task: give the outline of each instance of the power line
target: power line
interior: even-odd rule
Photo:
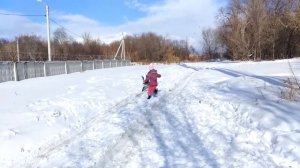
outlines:
[[[0,11],[0,15],[14,16],[24,16],[35,17],[39,17],[43,16],[43,17],[46,15],[42,15],[30,14],[22,14],[8,13],[1,13]]]
[[[44,17],[47,15],[42,15],[28,14],[24,14],[8,13],[4,13],[0,12],[0,15],[13,16],[21,16],[36,17]],[[51,21],[59,26],[63,28],[68,32],[78,37],[82,38],[82,36],[77,34],[78,33],[75,33],[68,29],[63,26],[54,20],[50,18]]]
[[[65,27],[58,23],[54,20],[50,18],[50,20],[59,26],[63,28],[68,32],[78,37],[82,38],[82,36],[77,34],[78,33],[75,33],[66,28]]]

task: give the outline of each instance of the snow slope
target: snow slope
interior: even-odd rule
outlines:
[[[184,64],[178,65],[158,65],[157,69],[162,76],[159,80],[159,95],[148,100],[145,93],[141,93],[141,76],[147,73],[147,66],[137,66],[106,69],[42,78],[31,79],[18,82],[12,82],[0,83],[0,167],[254,167],[300,167],[300,115],[299,94],[290,101],[283,99],[283,93],[288,93],[285,80],[292,75],[288,65],[289,60],[299,81],[300,69],[300,59],[263,62],[220,62]]]

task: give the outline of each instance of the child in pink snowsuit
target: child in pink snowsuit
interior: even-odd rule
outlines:
[[[156,72],[158,71],[154,69],[154,65],[152,62],[149,66],[149,71],[146,76],[146,78],[144,82],[145,84],[146,82],[149,86],[148,91],[148,99],[150,99],[152,94],[155,93],[155,94],[157,93],[157,89],[156,88],[158,84],[157,79],[161,77],[161,75]]]

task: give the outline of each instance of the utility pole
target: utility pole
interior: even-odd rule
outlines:
[[[123,38],[123,49],[122,47],[123,51],[123,59],[125,60],[126,59],[125,56],[125,40]]]
[[[124,61],[125,59],[125,45],[124,34],[122,31],[122,44],[123,42],[122,47],[121,60],[123,56]]]
[[[125,49],[125,42],[123,32],[122,35],[122,39],[118,49],[114,57],[114,61],[116,59],[117,55],[118,54],[120,49],[121,49],[121,54],[120,52],[121,61],[122,59],[126,60],[125,52],[126,54]]]
[[[46,13],[47,27],[47,31],[48,45],[48,61],[51,61],[51,47],[50,34],[50,30],[49,15],[49,8],[47,4],[46,7]]]
[[[123,58],[125,61],[125,42],[123,38],[116,53],[114,57],[114,61],[116,59],[117,55],[118,54],[120,49],[121,49],[121,54],[120,52],[121,57],[121,61]]]

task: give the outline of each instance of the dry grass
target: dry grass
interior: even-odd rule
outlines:
[[[292,101],[296,100],[296,98],[300,91],[300,87],[299,89],[298,84],[294,78],[289,78],[283,83],[285,83],[285,87],[281,90],[281,98],[286,99],[284,100]]]

